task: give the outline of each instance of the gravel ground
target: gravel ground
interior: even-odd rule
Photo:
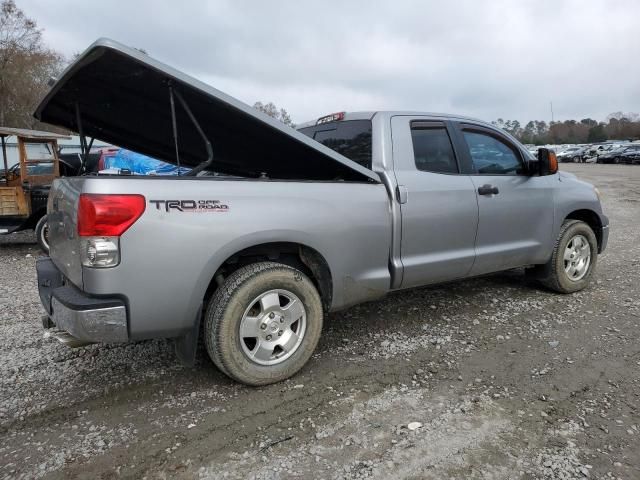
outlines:
[[[627,165],[561,165],[600,187],[612,226],[608,250],[600,259],[594,283],[584,291],[567,297],[542,290],[516,271],[440,286],[393,294],[384,299],[329,316],[317,354],[299,375],[287,382],[262,388],[249,388],[232,383],[205,360],[194,369],[177,365],[170,342],[154,341],[124,345],[95,345],[71,351],[43,332],[35,278],[35,260],[39,253],[32,233],[0,236],[0,478],[162,478],[261,479],[308,478],[416,478],[527,479],[640,478],[640,168]]]

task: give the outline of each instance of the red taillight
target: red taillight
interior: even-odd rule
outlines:
[[[77,226],[79,236],[120,236],[144,213],[146,202],[144,196],[133,194],[80,194]]]

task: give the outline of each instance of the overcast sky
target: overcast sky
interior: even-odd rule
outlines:
[[[582,1],[543,0],[439,1],[366,0],[264,1],[55,0],[16,0],[17,5],[43,29],[46,44],[67,56],[83,50],[101,35],[146,50],[149,54],[249,104],[271,101],[288,110],[297,123],[336,111],[399,109],[465,114],[485,119],[551,120],[550,104],[552,100],[556,120],[591,117],[602,121],[612,111],[640,111],[640,2],[636,0]]]

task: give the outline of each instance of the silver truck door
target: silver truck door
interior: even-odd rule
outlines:
[[[478,275],[535,263],[544,263],[550,255],[554,217],[553,191],[549,177],[531,176],[526,173],[523,152],[509,139],[499,132],[482,126],[470,124],[458,124],[457,132],[460,148],[472,167],[471,179],[475,186],[479,209],[479,222],[476,243],[476,259],[470,275]]]
[[[475,258],[474,244],[478,220],[478,208],[474,185],[469,176],[461,173],[449,123],[418,116],[394,116],[391,120],[394,167],[398,186],[395,201],[401,203],[402,222],[401,255],[404,272],[400,287],[404,288],[465,277],[471,269]]]

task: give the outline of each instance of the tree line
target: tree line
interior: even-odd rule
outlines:
[[[615,112],[608,115],[605,122],[599,122],[590,118],[552,122],[548,123],[544,121],[534,120],[527,122],[523,127],[518,120],[505,120],[501,118],[491,123],[506,131],[524,143],[537,145],[556,144],[590,143],[603,142],[609,140],[635,140],[640,139],[640,115],[632,112],[627,113]]]

